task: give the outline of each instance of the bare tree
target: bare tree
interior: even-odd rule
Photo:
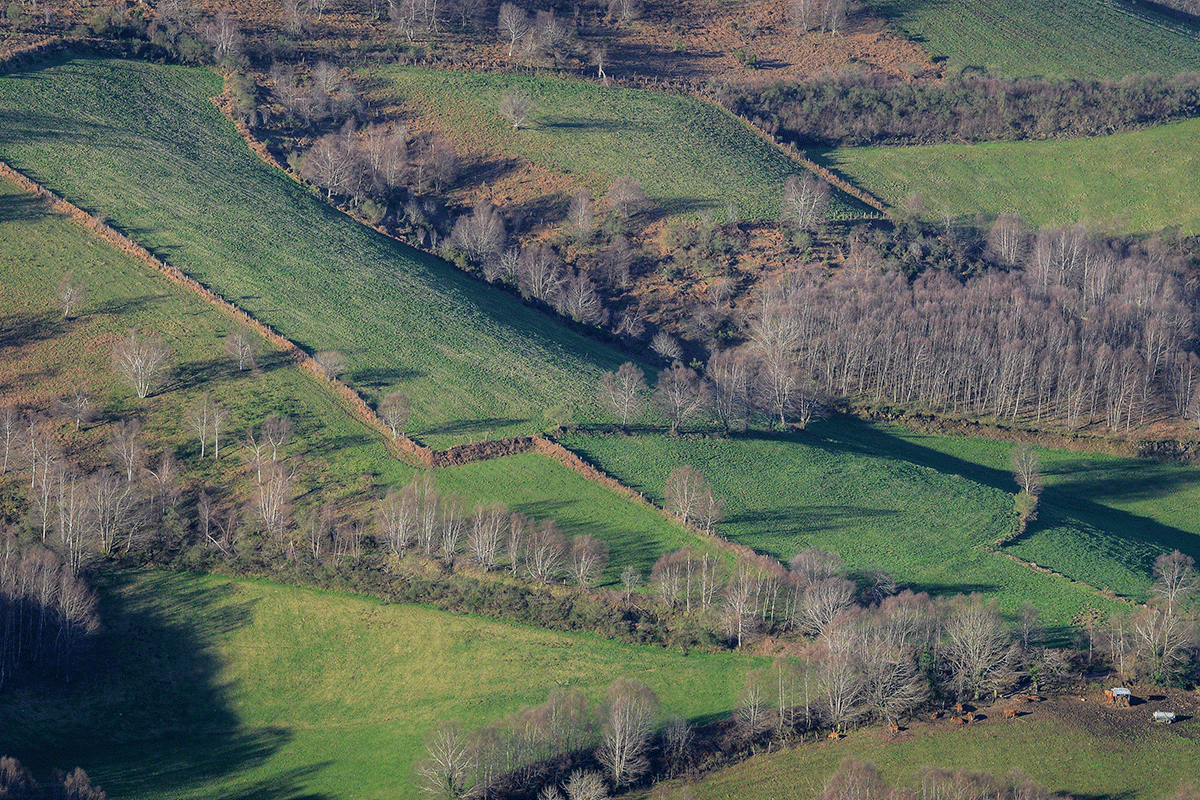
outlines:
[[[605,766],[614,785],[619,787],[631,783],[643,774],[649,766],[648,752],[651,738],[658,716],[658,699],[650,689],[636,680],[621,677],[609,687],[606,697],[602,743],[596,752],[597,759]]]
[[[726,432],[737,426],[744,429],[746,425],[746,414],[749,403],[749,391],[751,370],[750,359],[744,349],[728,349],[716,352],[710,358],[705,372],[711,384],[714,401],[713,406]]]
[[[561,314],[583,324],[602,326],[607,322],[609,314],[603,303],[603,299],[590,279],[581,271],[572,270],[570,276],[559,286],[555,300],[556,310]]]
[[[596,580],[601,576],[608,559],[608,549],[605,543],[589,535],[582,535],[577,537],[572,541],[568,564],[570,573],[580,587],[584,587]]]
[[[261,424],[261,435],[269,447],[271,462],[280,462],[281,451],[288,445],[294,432],[294,424],[290,418],[286,416],[269,415]]]
[[[1200,588],[1200,576],[1196,572],[1194,559],[1177,550],[1167,554],[1162,554],[1156,559],[1153,570],[1155,579],[1150,591],[1165,603],[1167,613],[1175,613],[1181,607],[1186,607],[1187,602]]]
[[[567,218],[576,236],[585,241],[589,240],[596,228],[594,208],[590,193],[582,188],[573,195],[569,204]]]
[[[708,387],[701,381],[695,371],[680,364],[660,372],[652,402],[670,422],[670,434],[675,435],[680,425],[696,417],[708,406],[710,395]]]
[[[534,111],[536,107],[534,100],[527,94],[516,89],[511,89],[502,96],[499,108],[500,115],[513,126],[514,131],[520,128]]]
[[[524,549],[526,571],[531,578],[542,583],[549,583],[557,576],[562,568],[568,549],[567,540],[553,520],[544,520],[529,532]]]
[[[503,220],[498,210],[487,200],[480,199],[475,205],[471,214],[460,216],[456,222],[451,234],[451,241],[476,263],[497,257],[504,248],[507,237]]]
[[[747,673],[743,686],[738,696],[735,716],[745,738],[752,739],[769,730],[772,726],[774,709],[770,697],[772,683],[768,668],[758,668]]]
[[[568,800],[607,800],[609,796],[603,777],[600,773],[588,770],[576,769],[570,775],[564,786]]]
[[[416,515],[418,503],[414,487],[409,486],[400,490],[390,489],[381,502],[376,515],[376,526],[380,539],[394,555],[403,557],[416,538],[417,519]]]
[[[439,724],[426,742],[426,758],[416,766],[420,790],[426,795],[437,800],[459,800],[469,795],[470,787],[470,777],[475,769],[468,737],[456,720]]]
[[[494,503],[489,506],[481,503],[476,505],[471,528],[467,538],[467,551],[471,559],[476,565],[485,570],[490,570],[495,567],[502,552],[507,531],[506,526],[509,514],[506,508],[500,503]]]
[[[278,545],[282,547],[286,541],[286,535],[292,520],[292,510],[294,467],[277,462],[262,464],[258,471],[259,477],[255,499],[255,509],[268,534],[274,536]]]
[[[161,388],[169,377],[169,352],[160,334],[146,334],[131,328],[126,337],[114,347],[113,356],[114,367],[119,375],[130,384],[139,398],[143,399]]]
[[[626,362],[614,373],[605,373],[600,382],[599,393],[601,400],[618,417],[623,428],[627,428],[630,419],[639,419],[645,412],[647,403],[646,396],[648,390],[642,370],[631,362]]]
[[[257,369],[256,358],[262,340],[246,326],[242,325],[227,335],[225,341],[225,353],[237,362],[239,371],[247,369]]]
[[[94,410],[91,399],[86,390],[78,386],[73,386],[69,392],[62,396],[54,395],[51,399],[52,412],[58,417],[68,419],[72,421],[76,430],[80,429],[82,423],[90,421],[94,416]]]
[[[74,277],[73,273],[68,271],[63,277],[57,289],[55,297],[55,304],[62,312],[64,319],[70,319],[75,311],[85,302],[87,293],[85,285]]]
[[[501,37],[507,40],[509,45],[508,54],[509,58],[513,56],[513,51],[517,43],[526,36],[532,25],[527,12],[510,2],[503,2],[498,13],[498,30]]]
[[[789,22],[801,33],[806,33],[818,26],[820,4],[820,0],[789,0],[787,12]]]
[[[627,176],[620,176],[614,180],[605,197],[610,206],[623,218],[627,219],[637,213],[646,202],[647,198],[638,180]]]
[[[332,199],[333,194],[346,195],[354,193],[355,179],[360,172],[356,163],[355,154],[347,145],[345,137],[331,133],[319,138],[304,155],[301,173],[304,178],[312,183],[326,189],[326,199]]]
[[[88,481],[87,490],[86,526],[96,543],[97,548],[102,555],[110,555],[114,552],[118,536],[125,534],[130,541],[137,534],[140,524],[140,497],[138,485],[122,479],[109,469],[101,469]]]
[[[817,548],[811,548],[793,557],[789,563],[791,570],[799,578],[801,587],[806,587],[820,581],[841,575],[844,570],[842,559],[836,554]]]
[[[814,230],[826,221],[827,211],[830,201],[831,191],[828,184],[811,174],[807,174],[802,178],[793,175],[786,183],[781,204],[781,221],[804,230]]]
[[[640,4],[635,0],[609,0],[608,13],[611,18],[624,22],[637,18],[640,14]]]
[[[1013,214],[1000,214],[990,229],[987,240],[988,253],[1001,265],[1009,267],[1017,267],[1023,263],[1029,244],[1029,231],[1021,217]]]
[[[127,481],[132,482],[135,474],[140,474],[146,455],[145,446],[140,437],[142,423],[135,419],[124,419],[115,425],[110,434],[108,453],[113,465],[126,474]]]
[[[525,295],[547,302],[554,298],[563,279],[561,264],[557,255],[549,245],[543,243],[528,245],[521,248],[518,266],[518,285],[521,292]]]
[[[838,577],[829,577],[810,584],[804,589],[801,608],[803,629],[808,635],[816,636],[822,633],[836,617],[852,605],[855,588],[854,584],[847,579]]]
[[[707,477],[700,471],[689,465],[674,468],[666,481],[664,492],[664,502],[666,509],[686,524],[696,516],[701,507],[702,501],[706,494],[712,496]]]
[[[216,62],[220,63],[233,56],[237,56],[241,51],[244,39],[235,22],[228,8],[221,8],[215,17],[205,25],[203,31],[206,39],[213,49],[213,57]]]
[[[391,431],[394,439],[398,437],[400,433],[407,424],[411,415],[411,401],[405,393],[398,391],[387,394],[379,404],[379,413],[381,418]]]
[[[1137,652],[1145,674],[1152,681],[1162,684],[1170,683],[1186,673],[1191,661],[1191,651],[1196,643],[1196,623],[1194,615],[1171,611],[1159,604],[1152,604],[1133,615],[1130,625]]]
[[[26,424],[23,416],[14,404],[8,403],[0,407],[0,452],[0,474],[5,474],[16,460],[23,447],[23,437],[26,430]]]
[[[332,380],[345,370],[347,363],[344,355],[336,351],[319,351],[312,357],[321,372],[327,379]]]
[[[950,614],[944,626],[945,639],[941,651],[951,674],[952,683],[960,697],[978,700],[985,688],[998,677],[1007,664],[1011,638],[999,610],[976,595],[960,601]]]
[[[1025,442],[1020,442],[1014,446],[1011,456],[1010,462],[1014,478],[1023,491],[1032,496],[1039,496],[1044,486],[1040,465],[1040,460],[1036,451]]]

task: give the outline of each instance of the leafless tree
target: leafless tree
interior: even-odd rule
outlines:
[[[655,406],[670,422],[670,434],[677,434],[679,426],[695,418],[708,406],[710,395],[708,387],[701,381],[695,371],[680,364],[660,372],[652,400]]]
[[[808,635],[816,636],[822,633],[836,617],[852,605],[855,588],[854,583],[842,577],[829,577],[810,584],[804,589],[801,608],[803,629]]]
[[[561,264],[557,255],[549,245],[542,243],[524,246],[521,250],[518,267],[518,285],[522,294],[547,302],[552,300],[563,280]]]
[[[624,22],[637,18],[640,14],[640,4],[635,0],[609,0],[608,13],[611,18]]]
[[[1040,465],[1040,460],[1036,451],[1025,442],[1015,444],[1010,461],[1014,479],[1024,492],[1035,497],[1040,495],[1044,485]]]
[[[601,774],[591,770],[575,769],[570,775],[564,786],[568,800],[606,800],[609,796],[605,782]]]
[[[748,672],[738,698],[735,716],[745,738],[752,739],[772,728],[774,710],[770,695],[772,683],[768,668],[762,667]]]
[[[304,13],[304,0],[282,0],[282,13],[285,31],[289,36],[296,37],[303,33],[307,25],[307,19]]]
[[[619,176],[614,181],[605,196],[608,203],[622,218],[627,219],[636,214],[648,200],[638,180],[627,176]]]
[[[480,199],[475,205],[471,214],[460,216],[456,222],[451,234],[451,242],[462,250],[469,258],[478,263],[497,257],[505,247],[507,236],[503,219],[498,210],[488,200]]]
[[[55,770],[52,788],[53,796],[58,800],[107,800],[107,794],[98,786],[93,785],[86,772],[81,767],[76,767],[72,772],[66,772],[59,770]]]
[[[501,37],[509,42],[508,55],[511,59],[516,44],[524,38],[529,31],[532,25],[527,12],[510,2],[503,2],[498,13],[498,30]]]
[[[128,382],[139,398],[143,399],[161,388],[169,377],[169,352],[160,334],[146,334],[131,328],[126,337],[113,348],[113,363],[118,375]]]
[[[219,63],[224,61],[228,58],[240,54],[244,39],[235,22],[228,8],[221,8],[215,17],[204,26],[204,36],[213,49],[213,59]]]
[[[58,417],[71,420],[78,431],[82,423],[90,421],[94,416],[94,410],[90,396],[83,387],[73,386],[70,391],[61,396],[56,394],[51,399],[52,412]]]
[[[420,159],[429,178],[433,180],[436,190],[441,191],[444,186],[451,184],[457,179],[460,167],[458,155],[452,143],[444,137],[434,137],[422,149],[420,153]]]
[[[441,497],[440,518],[439,554],[446,563],[452,563],[464,535],[467,520],[466,510],[462,501],[455,492]]]
[[[709,358],[706,373],[711,385],[714,401],[713,405],[718,417],[727,432],[736,426],[744,429],[746,425],[746,414],[749,403],[749,393],[751,369],[749,356],[744,349],[726,349],[715,353]]]
[[[724,612],[727,632],[730,639],[734,641],[736,647],[740,649],[746,637],[754,633],[757,629],[758,583],[746,564],[740,563],[726,587],[724,601]]]
[[[411,485],[416,497],[417,541],[422,554],[427,558],[433,557],[438,544],[440,522],[441,494],[438,490],[432,475],[427,472],[416,476]]]
[[[211,430],[214,404],[209,394],[205,393],[193,403],[188,415],[188,425],[197,434],[201,447],[200,458],[204,459],[207,441]]]
[[[71,573],[78,573],[84,563],[87,552],[87,510],[88,492],[79,470],[74,465],[63,464],[57,472],[56,506],[58,511],[56,530],[61,552]]]
[[[30,497],[32,509],[40,528],[41,542],[45,543],[53,521],[58,476],[63,467],[61,451],[48,434],[39,448],[40,454],[38,458],[32,461],[32,476],[30,488]],[[29,440],[34,441],[40,439],[36,432]]]
[[[609,314],[603,303],[603,299],[590,279],[582,271],[572,270],[568,278],[559,286],[555,299],[556,310],[561,314],[583,324],[602,326],[607,322]]]
[[[819,13],[821,0],[789,0],[787,11],[788,21],[793,26],[801,33],[806,33],[816,27],[819,21]]]
[[[1156,683],[1164,684],[1174,681],[1184,674],[1191,661],[1190,654],[1196,643],[1196,616],[1177,609],[1169,611],[1165,605],[1152,604],[1133,615],[1130,621],[1130,629],[1145,676]]]
[[[18,455],[23,449],[23,438],[27,427],[24,417],[14,404],[8,403],[0,407],[0,449],[3,453],[0,457],[0,475],[8,472],[10,465],[16,462]]]
[[[831,192],[828,184],[811,174],[807,174],[802,178],[793,175],[786,183],[781,204],[781,221],[803,230],[814,230],[826,221]]]
[[[1181,607],[1186,607],[1189,599],[1200,590],[1200,576],[1196,572],[1194,559],[1177,550],[1167,554],[1162,554],[1156,559],[1153,570],[1155,579],[1150,592],[1159,598],[1165,605],[1167,613],[1174,613]]]
[[[467,538],[467,551],[472,561],[483,570],[490,570],[495,567],[502,553],[507,532],[506,524],[509,516],[507,509],[500,503],[494,503],[490,505],[480,503],[475,506],[471,529]]]
[[[821,16],[822,26],[827,32],[837,34],[842,30],[847,20],[848,0],[821,0]]]
[[[120,476],[108,469],[101,469],[91,477],[87,485],[86,527],[90,531],[100,553],[107,556],[113,553],[119,536],[125,534],[128,540],[132,540],[140,528],[140,492],[137,484],[122,480]]]
[[[146,455],[145,446],[140,437],[142,423],[135,419],[123,419],[112,428],[108,446],[108,453],[113,465],[125,474],[127,481],[132,482],[136,473],[140,474]]]
[[[570,574],[580,587],[585,587],[600,577],[608,560],[608,549],[604,542],[586,534],[576,537],[571,544],[568,565]]]
[[[255,498],[255,509],[268,534],[273,536],[281,548],[287,541],[287,532],[292,520],[293,481],[295,470],[293,466],[277,462],[270,462],[262,465],[258,471],[259,476]]]
[[[261,424],[261,435],[269,447],[270,459],[273,463],[281,460],[281,451],[288,445],[294,432],[294,424],[290,418],[286,416],[269,415]]]
[[[320,137],[304,155],[301,173],[304,179],[325,189],[327,199],[332,199],[333,194],[346,195],[354,193],[356,176],[360,174],[354,153],[347,145],[345,137],[331,133]]]
[[[679,774],[686,769],[692,755],[691,751],[695,740],[695,731],[682,715],[672,715],[664,723],[662,733],[662,757],[667,766],[667,776],[673,776]]]
[[[513,126],[514,131],[518,130],[527,120],[536,108],[535,100],[527,94],[516,89],[511,89],[502,96],[499,108],[500,115]]]
[[[586,190],[581,189],[573,195],[568,207],[567,219],[575,235],[584,241],[589,240],[596,228],[594,208],[590,193]]]
[[[439,724],[426,742],[426,758],[416,766],[420,789],[425,795],[438,800],[458,800],[468,796],[470,789],[470,777],[474,771],[468,737],[456,720]]]
[[[152,493],[151,501],[155,511],[159,517],[165,515],[168,508],[176,508],[181,500],[182,492],[179,484],[180,474],[179,464],[172,452],[168,449],[163,451],[155,468],[151,469],[147,468],[148,485]]]
[[[674,468],[666,481],[664,492],[664,503],[667,510],[686,524],[694,518],[700,509],[702,500],[706,494],[711,495],[711,490],[706,476],[700,471],[689,465]]]
[[[940,650],[950,671],[953,686],[960,697],[978,700],[984,689],[999,676],[1007,665],[1011,643],[1011,638],[998,609],[977,596],[959,601],[944,624],[945,640]]]
[[[830,630],[822,640],[824,651],[818,666],[818,687],[823,700],[827,722],[839,731],[861,716],[864,684],[861,666],[855,650],[855,640],[849,623]]]
[[[329,380],[333,380],[346,369],[347,364],[345,356],[338,351],[318,351],[313,357],[316,364],[324,376]]]
[[[242,325],[227,335],[225,341],[225,353],[237,362],[239,371],[247,369],[257,369],[257,354],[262,341],[247,326]]]
[[[631,783],[642,775],[649,766],[648,752],[651,738],[658,716],[658,699],[650,689],[636,680],[621,677],[611,685],[606,695],[605,720],[601,744],[596,753],[597,759],[605,766],[614,785],[619,787]]]
[[[55,297],[55,304],[62,312],[64,319],[70,319],[75,311],[85,302],[87,293],[86,287],[82,282],[75,278],[72,272],[68,271],[63,277],[57,289]]]
[[[605,373],[600,382],[599,395],[602,402],[618,417],[623,428],[627,428],[629,421],[637,419],[644,415],[647,403],[646,396],[648,389],[644,377],[644,372],[632,362],[626,362],[615,372]]]
[[[642,574],[636,567],[628,566],[622,570],[621,577],[621,582],[624,593],[625,602],[629,602],[633,592],[641,586],[642,582]]]
[[[415,490],[411,485],[400,490],[390,489],[381,502],[376,515],[376,528],[382,541],[391,553],[397,556],[403,556],[415,540],[417,523],[416,513],[418,504]]]
[[[660,330],[653,337],[650,344],[652,350],[657,353],[669,362],[677,362],[682,358],[683,352],[678,340],[666,332]]]
[[[524,548],[525,568],[530,578],[547,584],[557,577],[563,566],[568,550],[568,542],[553,520],[544,520],[529,531]]]
[[[988,251],[997,262],[1007,267],[1018,267],[1023,263],[1029,242],[1029,231],[1021,217],[1013,214],[1000,214],[990,229],[987,240]]]
[[[387,394],[379,404],[379,413],[381,418],[391,431],[394,439],[398,437],[400,433],[407,424],[411,415],[411,401],[405,393],[398,391]]]
[[[534,21],[525,39],[525,51],[528,57],[544,64],[560,64],[565,60],[572,43],[570,29],[551,11],[538,11]]]

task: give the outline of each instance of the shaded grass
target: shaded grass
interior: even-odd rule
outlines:
[[[1162,17],[1143,6],[1120,0],[968,0],[959,3],[946,0],[870,0],[870,9],[886,18],[907,35],[922,43],[935,56],[945,56],[962,65],[978,65],[993,73],[1015,76],[1118,78],[1136,72],[1155,72],[1167,74],[1200,69],[1200,26]]]
[[[401,388],[414,400],[413,432],[433,431],[426,441],[437,446],[469,439],[488,429],[497,436],[541,430],[547,423],[543,412],[558,405],[576,410],[583,419],[591,416],[593,388],[602,371],[614,369],[625,359],[434,259],[406,248],[350,220],[251,153],[232,126],[206,99],[220,91],[220,81],[207,71],[112,60],[78,59],[0,78],[0,157],[88,210],[105,212],[114,226],[309,350],[340,350],[348,356],[350,381],[372,399]],[[452,421],[449,433],[437,430]]]
[[[724,537],[785,560],[809,546],[835,551],[853,568],[881,567],[915,590],[941,595],[979,591],[993,596],[1010,612],[1029,599],[1060,634],[1085,607],[1112,608],[1113,604],[1089,590],[1062,579],[1042,575],[984,548],[1011,530],[1014,486],[1006,472],[978,464],[960,454],[941,453],[894,430],[846,420],[815,423],[808,432],[788,436],[751,435],[734,438],[575,436],[563,441],[622,481],[659,500],[668,474],[675,467],[687,463],[703,471],[726,502],[726,520],[718,530]]]
[[[445,129],[461,147],[480,147],[520,156],[555,174],[566,176],[599,199],[618,175],[635,177],[663,215],[695,217],[708,210],[724,220],[727,204],[733,202],[745,219],[773,219],[779,216],[779,202],[788,177],[808,173],[724,110],[690,97],[540,77],[462,73],[393,66],[376,72],[386,87],[378,92],[381,100],[396,100]],[[497,113],[503,94],[515,88],[532,98],[537,105],[527,128],[516,132]],[[851,198],[836,192],[831,214],[836,217],[860,216],[868,210]]]
[[[1190,120],[1128,133],[1071,141],[985,143],[972,145],[950,144],[915,147],[840,148],[813,155],[824,165],[894,205],[914,191],[920,193],[931,213],[970,217],[976,214],[1018,213],[1036,227],[1085,221],[1097,225],[1113,225],[1118,231],[1149,232],[1177,225],[1185,235],[1200,232],[1200,203],[1193,192],[1180,190],[1200,180],[1200,153],[1195,145],[1200,135],[1200,120]]]
[[[1130,710],[1140,725],[1108,730],[1100,723],[1094,728],[1035,710],[1030,714],[1008,723],[989,713],[989,721],[954,730],[947,721],[936,727],[923,724],[893,740],[883,729],[856,731],[840,742],[824,741],[769,755],[761,755],[715,773],[687,787],[688,795],[678,787],[655,797],[705,800],[734,797],[749,800],[817,796],[830,774],[847,758],[869,761],[879,767],[888,782],[909,785],[919,783],[918,771],[926,766],[990,773],[1003,782],[1017,768],[1051,791],[1083,800],[1155,800],[1170,797],[1200,774],[1200,752],[1193,740],[1198,728],[1195,720],[1175,726],[1155,726],[1149,722],[1150,711]]]
[[[60,694],[29,688],[0,695],[0,716],[11,719],[29,713],[31,725],[0,731],[0,750],[33,763],[80,763],[112,796],[138,798],[229,797],[417,797],[412,770],[426,734],[441,720],[456,718],[471,727],[491,722],[527,704],[541,703],[555,687],[582,688],[594,703],[616,676],[636,677],[656,690],[665,709],[698,719],[730,711],[746,671],[763,663],[747,657],[679,653],[617,644],[586,635],[559,634],[408,606],[393,606],[367,599],[258,582],[151,572],[106,578],[103,609],[107,630],[93,670]]]

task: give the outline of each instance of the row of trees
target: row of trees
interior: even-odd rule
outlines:
[[[801,146],[856,146],[870,144],[920,144],[951,140],[982,141],[1096,136],[1196,115],[1200,108],[1200,75],[1184,72],[1172,78],[1156,74],[1134,74],[1118,81],[1073,79],[1058,82],[1041,79],[971,76],[944,82],[909,82],[881,73],[841,73],[802,83],[780,83],[723,87],[718,100],[730,110],[749,119],[768,132]]]
[[[50,782],[45,786],[40,785],[31,772],[16,759],[4,755],[0,760],[0,796],[8,800],[106,800],[107,794],[100,787],[93,785],[85,771],[78,767],[68,773],[55,768]]]

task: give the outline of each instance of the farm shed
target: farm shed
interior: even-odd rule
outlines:
[[[1109,703],[1115,707],[1129,707],[1131,698],[1131,692],[1128,688],[1116,687],[1105,691],[1105,696]]]

